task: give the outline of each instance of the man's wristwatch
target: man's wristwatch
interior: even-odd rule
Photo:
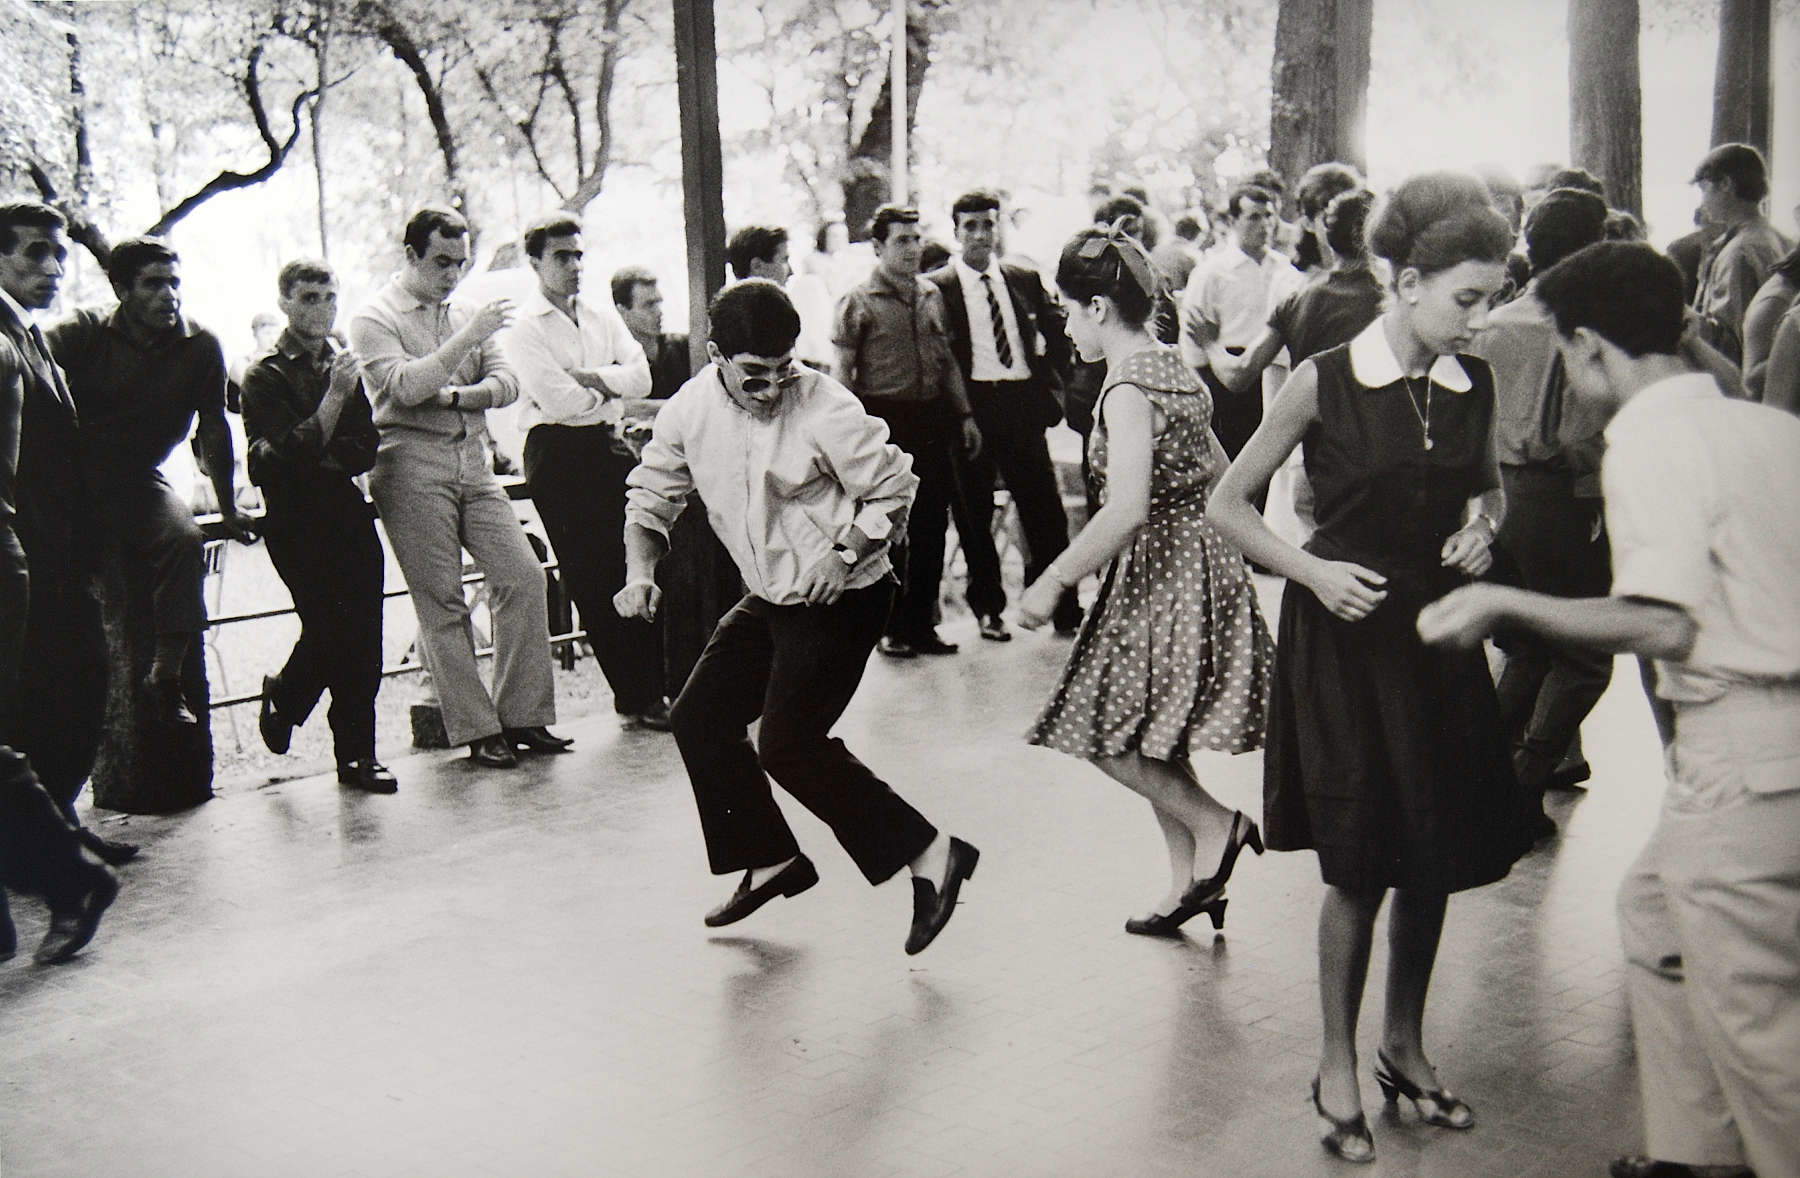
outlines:
[[[834,551],[842,562],[847,566],[855,566],[861,559],[853,549],[843,545],[834,545]]]

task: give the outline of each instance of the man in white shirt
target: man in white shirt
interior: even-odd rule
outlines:
[[[1270,248],[1273,227],[1278,223],[1278,197],[1254,185],[1241,185],[1231,192],[1225,213],[1227,240],[1202,258],[1191,273],[1182,300],[1180,344],[1183,360],[1201,374],[1214,398],[1214,431],[1228,455],[1234,458],[1261,422],[1264,398],[1260,389],[1232,392],[1212,374],[1220,356],[1240,356],[1262,333],[1272,308],[1302,281],[1286,257]]]
[[[609,300],[581,297],[583,251],[580,221],[564,212],[535,223],[523,236],[527,260],[539,280],[501,340],[520,382],[520,427],[525,436],[524,463],[527,482],[590,644],[614,695],[614,707],[625,727],[668,730],[660,631],[650,620],[620,618],[610,601],[625,583],[625,479],[637,460],[624,435],[627,422],[654,415],[651,374],[645,352]]]
[[[1674,706],[1674,737],[1666,752],[1670,779],[1659,824],[1620,889],[1619,906],[1649,1154],[1616,1160],[1614,1178],[1679,1178],[1755,1174],[1763,1178],[1800,1178],[1800,741],[1800,523],[1789,508],[1800,501],[1800,418],[1755,403],[1725,399],[1712,376],[1691,372],[1679,353],[1683,327],[1682,278],[1675,264],[1643,243],[1607,242],[1587,247],[1536,279],[1535,295],[1555,318],[1569,388],[1610,416],[1601,476],[1614,570],[1612,597],[1569,600],[1489,584],[1462,588],[1422,612],[1418,628],[1427,641],[1472,645],[1499,626],[1528,628],[1553,640],[1655,657],[1660,695]]]
[[[962,882],[973,874],[979,852],[961,839],[944,836],[829,733],[855,692],[887,617],[896,586],[887,546],[903,530],[919,481],[906,454],[888,441],[887,427],[836,380],[792,362],[800,319],[779,285],[755,278],[726,287],[710,306],[709,364],[668,400],[637,468],[631,472],[625,537],[630,573],[614,604],[622,616],[650,619],[661,599],[654,576],[671,528],[695,491],[748,586],[748,595],[722,620],[674,704],[673,728],[697,801],[713,873],[745,872],[736,891],[704,919],[709,928],[735,923],[777,896],[795,896],[819,879],[770,794],[771,777],[828,825],[872,885],[908,866],[914,877],[914,917],[905,950],[915,954],[930,944],[952,915]],[[746,728],[760,718],[759,744],[752,747]]]

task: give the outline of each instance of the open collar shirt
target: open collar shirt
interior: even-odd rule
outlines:
[[[329,338],[315,349],[286,329],[273,350],[252,363],[244,375],[242,398],[248,449],[247,466],[251,480],[275,497],[270,506],[288,494],[329,484],[347,483],[373,466],[380,440],[369,403],[360,386],[345,402],[329,436],[317,416],[330,382],[331,364],[339,345]]]
[[[886,543],[902,529],[919,483],[909,456],[889,442],[886,423],[868,414],[851,392],[829,376],[807,368],[766,418],[751,413],[730,400],[716,365],[709,364],[680,389],[658,413],[652,438],[629,477],[626,520],[666,537],[693,492],[701,495],[713,530],[732,556],[751,594],[775,605],[803,604],[802,577],[849,535],[852,525],[877,543],[851,571],[849,589],[871,586],[892,571]]]
[[[923,403],[948,397],[957,413],[967,417],[969,411],[949,343],[943,298],[935,284],[919,275],[896,281],[877,265],[867,281],[848,292],[839,304],[833,344],[854,354],[854,393],[863,399]]]
[[[617,428],[622,418],[621,398],[648,398],[652,388],[651,370],[643,348],[614,308],[577,295],[574,318],[554,305],[537,287],[520,304],[514,323],[503,334],[502,345],[518,377],[520,389],[519,428],[523,433],[540,424],[576,426],[605,425]],[[610,396],[581,384],[570,374],[579,369],[595,370],[610,390]]]
[[[1266,325],[1272,309],[1303,283],[1303,277],[1281,253],[1266,249],[1260,258],[1252,258],[1235,245],[1227,243],[1204,256],[1191,272],[1184,296],[1184,323],[1197,318],[1215,329],[1220,344],[1228,348],[1246,348],[1253,344]],[[1204,348],[1185,326],[1180,339],[1184,362],[1195,368],[1206,366]]]
[[[364,385],[372,397],[374,421],[385,438],[448,442],[484,452],[490,441],[483,409],[451,408],[433,402],[444,387],[473,385],[495,377],[494,409],[510,404],[518,398],[519,384],[495,337],[490,336],[449,368],[433,357],[440,347],[466,323],[471,313],[448,303],[428,304],[406,289],[401,275],[396,275],[358,310],[349,323],[349,340],[363,368]]]
[[[1659,661],[1658,693],[1671,701],[1697,703],[1719,698],[1734,684],[1800,683],[1800,530],[1790,507],[1800,503],[1800,418],[1768,406],[1724,397],[1711,375],[1689,374],[1661,380],[1632,396],[1607,425],[1602,480],[1614,568],[1613,595],[1661,601],[1683,609],[1696,624],[1696,643],[1685,662]]]
[[[1011,294],[997,257],[991,257],[986,270],[976,271],[958,254],[951,263],[960,281],[968,323],[971,354],[970,380],[985,382],[1022,381],[1030,379],[1029,353],[1022,336]],[[1000,363],[987,291],[994,291],[1011,355],[1010,367]]]

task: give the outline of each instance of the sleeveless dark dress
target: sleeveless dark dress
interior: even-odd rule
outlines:
[[[1485,458],[1494,403],[1492,371],[1479,358],[1457,356],[1473,387],[1463,393],[1432,385],[1431,450],[1425,450],[1412,398],[1400,380],[1374,390],[1357,383],[1346,344],[1313,357],[1318,373],[1318,419],[1304,438],[1305,469],[1313,487],[1318,529],[1306,548],[1324,559],[1353,561],[1388,577],[1388,597],[1369,617],[1355,623],[1337,619],[1303,586],[1289,582],[1283,598],[1265,767],[1264,835],[1273,849],[1316,850],[1325,883],[1357,891],[1393,886],[1450,893],[1499,880],[1530,846],[1523,805],[1498,715],[1495,693],[1483,652],[1426,647],[1414,628],[1419,609],[1467,579],[1440,564],[1441,545],[1460,527],[1467,500],[1491,486]]]

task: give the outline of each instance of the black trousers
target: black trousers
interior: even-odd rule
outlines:
[[[829,733],[854,695],[889,611],[893,590],[885,581],[847,593],[829,606],[778,606],[748,595],[721,622],[673,707],[674,733],[694,790],[712,871],[717,874],[776,864],[798,853],[798,845],[770,790],[771,777],[827,825],[870,883],[881,883],[921,853],[937,834],[934,827]],[[752,747],[746,727],[760,717],[759,747]]]
[[[125,474],[109,473],[97,484],[96,495],[100,517],[109,523],[111,534],[124,553],[128,576],[147,579],[150,589],[155,634],[199,634],[207,626],[203,594],[203,540],[189,504],[173,490],[158,470]]]
[[[8,923],[5,894],[9,891],[38,896],[46,901],[53,912],[67,911],[79,903],[92,887],[97,866],[84,858],[75,827],[37,780],[25,756],[0,743],[0,890],[0,922]]]
[[[28,757],[42,786],[71,822],[75,820],[75,801],[93,771],[104,729],[108,687],[108,655],[100,603],[91,584],[33,583],[27,615],[21,678],[15,690],[11,733],[0,733],[0,739]]]
[[[347,479],[343,484],[313,489],[292,500],[271,501],[263,530],[271,560],[288,589],[303,630],[274,684],[273,704],[283,718],[296,725],[304,723],[327,689],[332,696],[328,715],[339,765],[374,757],[376,744],[375,702],[380,683],[382,653],[384,556],[370,505]]]
[[[865,399],[866,411],[888,423],[891,442],[913,458],[913,472],[920,481],[911,510],[904,544],[892,554],[901,586],[887,624],[887,633],[899,640],[914,641],[935,634],[937,603],[945,557],[951,503],[959,495],[951,448],[959,441],[957,418],[944,401],[912,402]]]
[[[1068,545],[1068,522],[1042,427],[1031,413],[1023,391],[1015,384],[970,382],[967,390],[982,439],[981,451],[975,458],[956,457],[960,486],[956,523],[968,571],[967,603],[977,615],[1002,612],[1006,603],[999,560],[992,538],[993,495],[997,475],[1011,495],[1026,543],[1025,582],[1031,584]],[[1056,624],[1064,627],[1079,619],[1079,604],[1071,590],[1058,602]]]
[[[1231,391],[1217,378],[1210,367],[1204,367],[1197,371],[1213,400],[1212,428],[1228,458],[1234,460],[1261,424],[1263,413],[1262,387],[1260,378],[1242,392]],[[1260,513],[1266,506],[1267,486],[1253,495],[1253,503]],[[1226,349],[1234,354],[1241,354],[1242,348]]]
[[[1510,632],[1504,636],[1505,665],[1497,687],[1503,725],[1514,741],[1516,770],[1530,796],[1540,796],[1545,784],[1573,743],[1585,718],[1602,696],[1610,680],[1614,658],[1610,654],[1548,641],[1532,633]],[[1506,466],[1501,469],[1508,513],[1497,542],[1526,589],[1569,598],[1603,596],[1610,590],[1611,573],[1608,544],[1599,531],[1602,506],[1599,499],[1576,499],[1572,474],[1542,466]]]
[[[626,567],[624,540],[626,477],[637,462],[606,426],[537,425],[528,432],[524,452],[525,473],[535,503],[559,563],[563,583],[578,612],[590,644],[613,693],[616,712],[635,715],[647,711],[665,698],[660,624],[619,617],[611,601],[625,583]]]

